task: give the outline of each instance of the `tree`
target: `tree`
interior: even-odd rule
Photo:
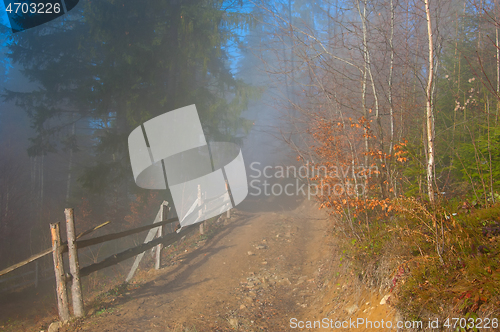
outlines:
[[[434,53],[433,32],[430,9],[429,0],[424,0],[427,26],[429,61],[428,68],[428,75],[426,91],[426,124],[427,146],[427,166],[426,170],[427,174],[427,186],[429,201],[434,204],[434,189],[435,175],[434,177],[435,160],[434,141],[435,137],[434,126],[433,99],[432,93],[434,74]]]
[[[28,93],[6,91],[5,100],[14,100],[29,113],[36,133],[29,151],[30,155],[41,156],[66,148],[70,151],[77,151],[84,135],[92,142],[92,149],[86,152],[88,161],[79,177],[80,184],[92,191],[104,195],[113,213],[121,207],[128,207],[132,181],[127,146],[127,137],[131,130],[145,121],[165,112],[190,104],[196,104],[210,140],[237,140],[242,130],[248,130],[250,124],[239,116],[251,96],[248,87],[232,75],[228,68],[226,45],[237,40],[234,30],[237,25],[247,25],[248,19],[237,11],[237,6],[220,0],[193,0],[181,2],[162,0],[147,5],[131,0],[110,1],[84,2],[63,18],[12,36],[9,47],[12,61],[22,65],[26,76],[38,84],[39,89]],[[79,128],[74,135],[71,130],[76,122]]]

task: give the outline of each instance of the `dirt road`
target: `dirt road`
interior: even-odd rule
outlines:
[[[252,213],[252,202],[242,206],[212,238],[176,258],[176,264],[151,272],[151,280],[140,287],[117,296],[107,305],[105,310],[94,312],[84,320],[63,328],[64,331],[231,331],[288,331],[290,318],[299,317],[306,311],[324,279],[325,263],[329,260],[325,234],[327,223],[326,215],[317,209],[311,201],[297,202],[294,209],[285,210],[281,205],[269,202],[275,211]],[[258,202],[253,202],[259,205],[261,212],[263,205]]]

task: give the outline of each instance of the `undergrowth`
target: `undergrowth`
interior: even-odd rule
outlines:
[[[392,215],[383,214],[371,223],[369,227],[364,229],[364,236],[353,237],[343,243],[353,258],[353,266],[360,279],[389,289],[391,294],[390,302],[406,318],[420,320],[440,318],[441,323],[451,317],[478,318],[499,318],[500,309],[500,203],[487,208],[475,209],[468,204],[455,201],[444,202],[432,207],[414,198],[406,198],[393,201],[395,208]]]

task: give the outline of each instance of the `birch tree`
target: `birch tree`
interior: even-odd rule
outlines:
[[[426,91],[426,123],[427,145],[427,165],[426,169],[427,177],[427,189],[430,202],[433,204],[435,200],[434,184],[435,180],[434,167],[435,169],[435,160],[434,141],[435,137],[434,124],[434,119],[432,94],[434,74],[434,52],[433,33],[430,8],[429,0],[424,0],[427,24],[428,46],[428,75]]]

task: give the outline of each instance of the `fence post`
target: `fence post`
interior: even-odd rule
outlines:
[[[127,276],[126,280],[127,284],[133,277],[138,267],[140,262],[144,256],[144,252],[143,252],[138,255],[137,255],[135,260],[129,273]],[[154,238],[156,233],[155,234],[154,229],[151,229],[146,237],[144,243],[146,243],[150,241]],[[161,207],[157,214],[153,223],[153,224],[158,222],[162,217],[162,209]],[[161,205],[168,205],[168,202],[164,201]]]
[[[59,223],[51,223],[50,226],[52,242],[52,246],[54,267],[56,282],[56,286],[58,306],[58,310],[60,319],[64,322],[69,320],[70,316],[68,304],[68,297],[66,287],[66,281],[63,261],[61,249],[61,240]]]
[[[161,266],[161,252],[163,247],[162,243],[158,244],[156,250],[155,269],[159,270]],[[167,220],[167,216],[168,208],[166,205],[162,204],[161,207],[161,212],[160,221],[164,221]],[[162,238],[164,234],[164,227],[166,226],[161,226],[158,230],[158,237]]]
[[[228,192],[229,194],[229,188],[227,180],[225,180],[225,185],[226,189]],[[230,219],[230,209],[229,210],[228,208],[227,213],[226,215],[227,219]]]
[[[198,207],[201,207],[202,203],[201,187],[202,186],[198,185],[198,192],[197,197]],[[199,232],[202,236],[204,233],[204,224],[202,221],[199,226]],[[200,218],[202,215],[202,211],[200,208],[198,211],[198,217]]]
[[[84,317],[84,310],[82,292],[81,288],[80,273],[78,254],[78,250],[76,244],[76,236],[74,218],[74,213],[73,208],[66,208],[64,212],[66,219],[66,225],[68,245],[68,254],[69,260],[70,270],[72,277],[72,283],[71,290],[73,306],[73,312],[76,317]]]

